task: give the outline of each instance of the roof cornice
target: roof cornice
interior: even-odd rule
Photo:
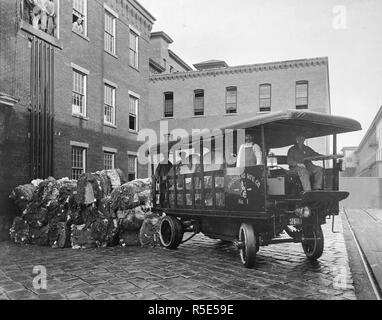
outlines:
[[[176,61],[186,69],[190,70],[188,71],[193,71],[193,69],[177,55],[172,51],[173,50],[168,49],[169,56]]]
[[[166,33],[163,31],[155,31],[157,32],[152,32],[150,35],[150,39],[158,37],[164,38],[163,39],[170,44],[172,44],[174,42],[172,38]]]
[[[381,119],[382,115],[382,105],[377,113],[377,114],[373,120],[373,121],[369,128],[355,152],[358,153],[360,153],[359,152],[367,140],[371,135],[373,131],[376,126],[378,121]]]
[[[153,75],[150,77],[150,81],[154,82],[159,81],[163,81],[179,79],[196,78],[224,75],[243,73],[248,73],[270,71],[274,71],[282,69],[303,68],[325,65],[329,64],[328,63],[328,57],[318,57],[320,58],[304,59],[258,64],[246,65],[231,67],[215,69],[196,71],[180,72],[171,74]]]
[[[151,57],[149,60],[150,65],[157,69],[159,71],[164,72],[166,69],[154,60]]]
[[[144,15],[146,19],[147,19],[152,23],[154,23],[156,20],[154,16],[144,7],[136,0],[128,0],[133,7]]]

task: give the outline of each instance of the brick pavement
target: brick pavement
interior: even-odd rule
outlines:
[[[175,251],[170,251],[160,248],[152,249],[130,248],[103,248],[78,251],[70,249],[58,250],[32,246],[20,246],[8,243],[0,243],[0,299],[54,299],[99,299],[147,300],[204,299],[254,300],[267,299],[321,299],[352,300],[356,298],[342,230],[342,221],[336,218],[336,230],[341,233],[331,234],[331,220],[324,227],[326,244],[324,254],[317,264],[310,262],[306,259],[300,244],[287,244],[262,247],[259,252],[256,268],[251,270],[243,268],[237,250],[230,245],[199,235]],[[47,290],[36,290],[33,286],[33,266],[44,266],[47,271]]]

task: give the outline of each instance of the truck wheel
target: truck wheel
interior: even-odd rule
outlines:
[[[241,225],[239,233],[239,240],[241,243],[240,254],[241,260],[243,264],[246,268],[251,268],[255,265],[256,259],[256,254],[258,250],[257,239],[252,225],[245,223]]]
[[[176,217],[167,216],[162,219],[160,226],[160,230],[159,234],[162,245],[166,248],[171,250],[175,250],[180,244],[183,238],[184,230],[181,222]]]
[[[302,241],[302,246],[305,253],[308,259],[313,261],[318,259],[322,256],[324,248],[324,237],[321,226],[308,226],[303,231],[303,237],[307,239]]]

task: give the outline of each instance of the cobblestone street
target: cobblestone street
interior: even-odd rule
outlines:
[[[341,219],[337,217],[335,228],[339,233],[331,233],[331,220],[323,227],[326,241],[324,254],[317,264],[308,262],[300,244],[286,244],[260,248],[255,269],[250,270],[243,267],[237,250],[230,245],[199,235],[175,251],[161,249],[121,248],[106,248],[75,251],[71,249],[59,250],[30,246],[19,246],[8,243],[0,243],[0,299],[122,299],[126,300],[141,299],[147,300],[156,299],[164,300],[187,299],[228,299],[232,300],[285,299],[328,299],[351,300],[356,299],[343,235]],[[47,271],[47,290],[35,290],[33,284],[33,270],[34,266],[44,266]]]

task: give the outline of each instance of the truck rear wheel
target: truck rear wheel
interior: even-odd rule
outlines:
[[[160,226],[160,230],[159,234],[162,245],[167,249],[174,250],[178,248],[182,241],[184,233],[183,226],[180,220],[174,217],[167,216],[162,219]]]
[[[255,264],[256,260],[256,254],[258,250],[257,239],[252,225],[244,223],[240,226],[239,236],[239,240],[241,244],[240,250],[240,254],[241,260],[243,264],[246,268],[253,268]]]
[[[322,256],[324,248],[324,237],[321,226],[309,226],[304,229],[303,230],[303,237],[302,246],[306,256],[310,260],[314,261],[318,259]]]

